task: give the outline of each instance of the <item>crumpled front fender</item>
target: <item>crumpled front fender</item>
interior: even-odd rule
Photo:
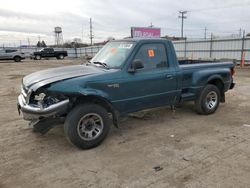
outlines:
[[[107,100],[109,100],[109,98],[108,94],[100,90],[92,89],[82,89],[84,90],[80,90],[79,93],[80,94],[86,96],[95,96],[103,98]]]

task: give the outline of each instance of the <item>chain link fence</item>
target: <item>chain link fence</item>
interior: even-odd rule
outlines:
[[[178,59],[229,59],[233,60],[237,62],[242,62],[243,59],[247,65],[250,63],[250,38],[238,38],[218,39],[212,38],[205,40],[194,40],[172,41],[175,48]],[[103,46],[89,46],[91,47],[75,48],[53,48],[56,50],[64,50],[68,52],[68,58],[72,58],[93,57]],[[30,47],[24,48],[16,48],[25,53],[27,57],[33,52],[39,50],[42,48]]]

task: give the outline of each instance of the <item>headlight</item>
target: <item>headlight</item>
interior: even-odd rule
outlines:
[[[57,103],[61,101],[66,99],[66,97],[64,95],[53,92],[49,92],[46,88],[42,87],[44,88],[39,88],[37,91],[33,92],[30,98],[30,104],[34,106],[37,106],[41,108],[45,108],[49,106]]]
[[[35,95],[34,100],[39,101],[43,101],[46,95],[45,93],[40,93],[39,95]]]

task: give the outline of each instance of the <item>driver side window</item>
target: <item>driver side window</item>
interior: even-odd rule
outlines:
[[[158,43],[155,44],[145,44],[141,46],[134,59],[135,60],[139,60],[143,63],[144,67],[144,68],[140,70],[144,70],[143,71],[149,70],[166,67],[168,67],[167,57],[166,52],[165,46],[162,44]]]

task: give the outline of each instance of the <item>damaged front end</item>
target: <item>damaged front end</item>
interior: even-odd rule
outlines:
[[[21,92],[21,93],[18,97],[18,105],[17,103],[19,115],[21,111],[22,113],[24,121],[25,120],[31,121],[31,124],[36,124],[40,122],[44,122],[46,119],[50,120],[52,119],[59,118],[66,114],[68,107],[69,103],[69,99],[63,95],[62,94],[58,94],[54,92],[49,92],[45,86],[40,88],[35,91],[34,92],[31,88],[29,90],[22,85]]]

